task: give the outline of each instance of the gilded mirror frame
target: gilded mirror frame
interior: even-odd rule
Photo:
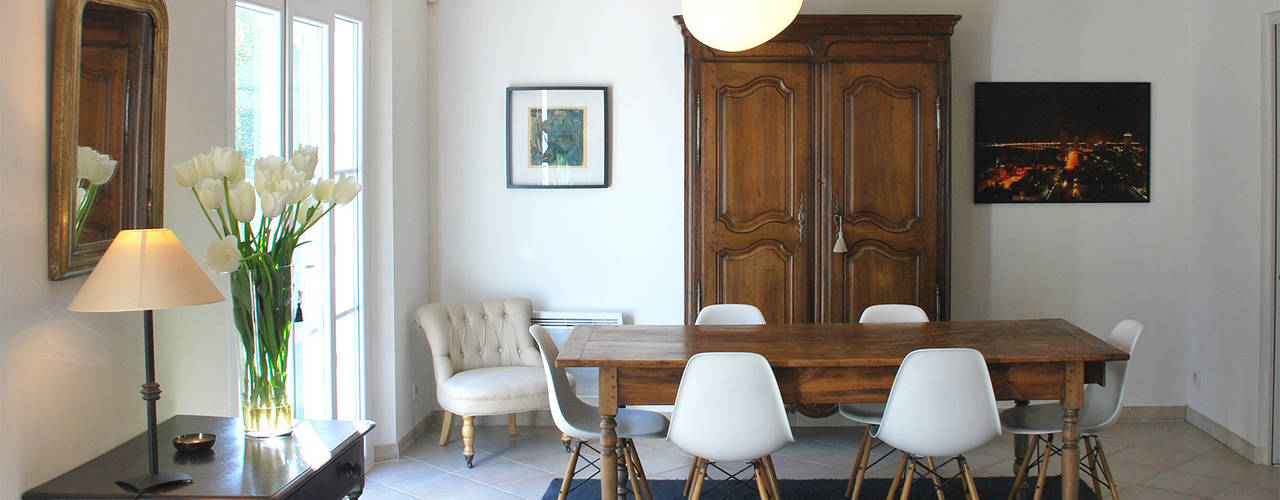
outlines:
[[[117,230],[163,227],[164,148],[168,29],[167,10],[162,0],[59,0],[56,11],[52,79],[48,219],[49,279],[58,280],[89,273],[98,262]],[[82,64],[86,6],[96,4],[94,9],[125,10],[149,16],[150,30],[146,32],[147,18],[139,14],[142,35],[134,59],[126,59],[125,65],[149,62],[149,66],[135,64],[141,74],[136,81],[126,80],[124,94],[122,132],[121,149],[133,147],[120,155],[113,176],[121,184],[110,191],[119,198],[105,208],[110,227],[97,241],[79,242],[75,227],[83,228],[85,223],[76,224],[81,179],[78,173],[78,150],[81,145]],[[89,196],[89,213],[93,208],[93,197]],[[128,110],[139,110],[131,116]]]

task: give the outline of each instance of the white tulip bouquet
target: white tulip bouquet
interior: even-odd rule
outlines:
[[[107,183],[112,177],[116,169],[118,162],[88,146],[79,146],[77,150],[76,208],[73,223],[72,238],[73,244],[78,241],[85,225],[91,214],[98,197],[101,186]]]
[[[243,154],[231,148],[216,147],[172,168],[178,185],[190,189],[218,239],[206,250],[204,261],[213,270],[231,274],[233,318],[244,348],[245,370],[241,388],[243,418],[247,435],[263,437],[287,433],[292,426],[292,406],[288,397],[287,372],[292,321],[291,264],[294,250],[300,245],[303,234],[337,206],[352,202],[363,187],[346,174],[338,179],[313,180],[318,158],[316,147],[300,147],[289,160],[275,156],[260,157],[254,165],[254,182],[247,181]]]

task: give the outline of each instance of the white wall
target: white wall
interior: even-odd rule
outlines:
[[[1197,237],[1191,240],[1194,266],[1189,269],[1191,301],[1186,316],[1193,335],[1189,338],[1190,368],[1196,379],[1185,378],[1188,406],[1261,448],[1270,440],[1269,384],[1257,376],[1269,366],[1272,354],[1260,331],[1260,318],[1271,311],[1263,309],[1259,280],[1273,284],[1263,267],[1262,215],[1263,196],[1272,196],[1274,187],[1259,181],[1274,176],[1263,174],[1262,145],[1262,100],[1263,45],[1262,14],[1280,9],[1280,2],[1273,0],[1255,0],[1234,2],[1197,2],[1193,15],[1198,21],[1192,29],[1194,156],[1191,228]]]
[[[565,0],[534,2],[505,0],[483,2],[443,1],[433,5],[430,27],[430,165],[431,297],[442,302],[516,296],[532,298],[536,309],[621,310],[629,321],[645,323],[681,323],[683,178],[682,151],[682,42],[672,17],[679,2],[585,2]],[[608,85],[611,93],[612,185],[609,189],[568,190],[509,190],[505,188],[505,87],[543,84]]]
[[[1130,377],[1129,405],[1186,405],[1190,370],[1207,378],[1191,405],[1257,445],[1263,442],[1254,390],[1259,371],[1257,310],[1258,194],[1237,189],[1259,182],[1257,114],[1258,84],[1258,15],[1275,1],[1230,3],[1190,0],[1076,1],[808,0],[803,13],[962,13],[953,41],[953,317],[960,318],[1062,317],[1102,336],[1119,320],[1132,317],[1147,325]],[[683,174],[682,153],[682,42],[671,16],[679,12],[679,1],[605,2],[495,0],[487,2],[446,1],[433,5],[430,27],[430,165],[431,297],[442,302],[521,294],[541,309],[620,310],[637,323],[682,322]],[[974,81],[1147,81],[1152,83],[1152,202],[1147,204],[979,205],[972,203],[972,106]],[[505,190],[505,86],[531,84],[609,85],[612,93],[612,187],[603,191]],[[1191,357],[1188,351],[1219,343],[1225,334],[1232,341]],[[1217,224],[1227,214],[1245,214],[1237,223]],[[1217,397],[1236,409],[1214,412]],[[1244,383],[1243,397],[1224,389]],[[1213,249],[1216,263],[1205,264],[1206,251]],[[1232,162],[1206,161],[1228,153]]]

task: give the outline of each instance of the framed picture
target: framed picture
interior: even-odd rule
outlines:
[[[609,186],[609,146],[608,87],[508,87],[507,92],[507,188],[604,188]]]
[[[975,184],[974,199],[976,203],[1007,203],[1150,202],[1150,83],[1027,83],[977,82],[975,88]]]

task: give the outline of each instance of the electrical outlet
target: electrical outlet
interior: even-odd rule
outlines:
[[[1200,385],[1199,376],[1198,372],[1193,372],[1192,375],[1191,380],[1193,385],[1198,387]]]
[[[412,399],[415,400],[417,399],[419,391],[419,388],[417,384],[412,385]]]

